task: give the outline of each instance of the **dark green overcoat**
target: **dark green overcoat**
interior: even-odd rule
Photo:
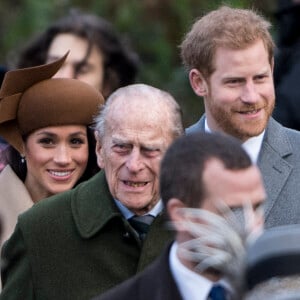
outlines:
[[[4,247],[3,256],[7,266],[2,270],[3,289],[0,296],[0,300],[25,300],[29,299],[48,300],[89,299],[123,281],[141,270],[158,256],[164,247],[172,238],[172,233],[165,228],[165,219],[162,214],[154,220],[146,239],[142,245],[127,221],[118,210],[110,193],[105,178],[105,173],[101,172],[72,190],[51,197],[40,202],[20,216],[14,233]]]

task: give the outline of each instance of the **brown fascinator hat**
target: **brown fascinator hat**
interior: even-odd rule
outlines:
[[[0,91],[0,135],[22,155],[23,149],[23,137],[38,129],[50,126],[71,125],[91,125],[95,116],[104,102],[104,99],[100,92],[88,84],[75,79],[65,78],[50,78],[57,72],[64,62],[68,53],[56,61],[51,63],[29,68],[14,70],[7,72],[4,78]]]

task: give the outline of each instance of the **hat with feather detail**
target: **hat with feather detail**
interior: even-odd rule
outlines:
[[[92,123],[94,118],[104,101],[103,97],[100,92],[88,84],[75,79],[65,78],[52,78],[62,65],[67,57],[68,53],[54,62],[34,67],[9,71],[5,75],[0,92],[0,135],[19,152],[23,152],[23,137],[38,129],[50,126],[71,125],[88,125]]]

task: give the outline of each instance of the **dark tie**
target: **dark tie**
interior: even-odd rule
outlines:
[[[145,238],[150,226],[154,219],[154,217],[150,215],[144,215],[142,216],[134,216],[132,217],[128,220],[130,224],[136,231],[138,233],[141,240],[145,240],[143,239]]]
[[[209,295],[208,296],[208,300],[225,300],[227,299],[226,295],[226,291],[225,288],[218,284],[215,284],[210,291]]]

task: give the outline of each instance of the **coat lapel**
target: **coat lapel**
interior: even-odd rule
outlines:
[[[78,230],[82,238],[90,238],[94,235],[110,220],[115,217],[121,218],[121,214],[117,208],[110,193],[105,177],[104,171],[101,171],[90,179],[76,187],[72,195],[71,201],[72,213]]]
[[[285,158],[292,154],[292,148],[289,140],[285,132],[283,127],[273,119],[271,118],[268,125],[264,139],[262,144],[262,148],[259,155],[258,161],[258,165],[262,173],[262,175],[268,197],[265,206],[265,217],[267,218],[272,208],[276,202],[280,193],[284,186],[293,168],[286,160]]]

